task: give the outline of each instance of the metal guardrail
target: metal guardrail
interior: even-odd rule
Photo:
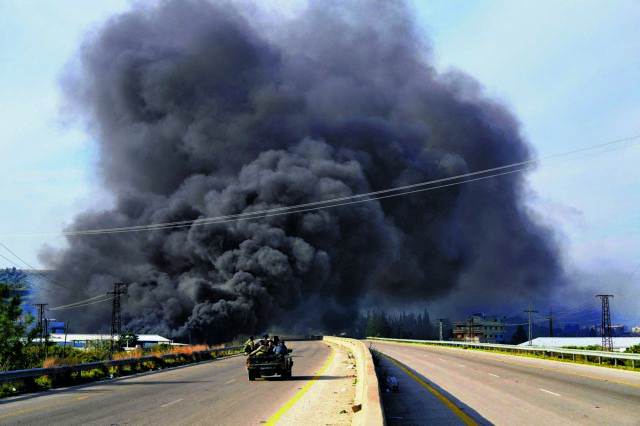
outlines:
[[[601,351],[583,350],[563,348],[555,348],[536,346],[527,346],[500,344],[462,342],[448,341],[419,340],[366,337],[370,340],[388,341],[404,343],[413,343],[429,345],[452,347],[462,347],[501,351],[505,352],[524,353],[531,353],[544,356],[562,358],[560,359],[571,358],[575,362],[577,357],[584,357],[585,360],[589,358],[598,359],[599,364],[602,364],[603,359],[611,359],[616,367],[619,360],[624,360],[631,361],[632,368],[635,369],[636,365],[640,366],[640,354],[615,352]]]
[[[129,358],[71,365],[23,370],[17,370],[4,372],[0,372],[0,382],[52,375],[65,374],[69,374],[75,372],[92,370],[97,368],[129,365],[147,362],[158,362],[162,363],[166,360],[174,359],[190,355],[186,353],[180,353],[176,354],[165,354],[161,356],[148,356],[135,358]],[[196,356],[211,355],[217,356],[221,352],[237,350],[242,349],[242,346],[234,346],[232,347],[222,348],[193,352]]]

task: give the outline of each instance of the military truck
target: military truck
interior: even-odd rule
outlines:
[[[280,375],[282,379],[291,379],[292,373],[293,359],[291,355],[292,349],[287,349],[287,352],[283,354],[268,354],[264,353],[260,354],[251,354],[247,356],[246,365],[249,381],[253,381],[257,378],[264,376]]]

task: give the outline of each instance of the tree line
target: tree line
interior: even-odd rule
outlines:
[[[388,314],[383,311],[372,310],[361,316],[353,327],[348,330],[346,334],[355,338],[378,337],[423,340],[431,340],[439,338],[439,328],[433,325],[431,321],[428,313],[425,308],[424,312],[414,313]],[[445,327],[447,331],[451,327]]]

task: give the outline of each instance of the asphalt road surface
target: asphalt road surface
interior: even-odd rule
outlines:
[[[388,359],[382,361],[388,375],[396,377],[399,382],[398,392],[383,392],[383,398],[388,425],[458,424],[541,425],[597,424],[640,425],[640,373],[613,369],[453,348],[445,348],[374,341],[366,344],[410,368],[408,373]]]
[[[0,400],[0,425],[18,424],[59,425],[83,424],[118,425],[134,424],[139,425],[248,425],[265,423],[315,377],[314,383],[337,383],[341,380],[352,381],[352,378],[326,374],[318,377],[317,373],[326,365],[333,349],[321,341],[307,342],[288,342],[288,346],[293,349],[294,363],[292,380],[283,380],[278,376],[261,378],[249,383],[244,365],[245,356],[238,356],[182,367],[41,393],[18,396]],[[318,418],[322,418],[322,412],[315,412]],[[316,386],[326,392],[325,388]]]

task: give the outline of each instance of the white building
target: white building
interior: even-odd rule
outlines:
[[[80,347],[87,347],[98,342],[109,341],[111,340],[111,334],[73,334],[55,333],[49,335],[49,341],[53,342],[60,345],[65,345],[65,341],[67,346]],[[154,345],[162,343],[171,344],[172,341],[159,335],[151,335],[139,334],[137,344],[144,346]]]
[[[532,340],[531,346],[555,348],[561,348],[571,346],[580,348],[595,345],[602,345],[602,337],[539,337]],[[640,344],[640,337],[612,337],[612,343],[614,351],[623,351],[632,346]],[[529,341],[520,344],[520,346],[529,346]]]

